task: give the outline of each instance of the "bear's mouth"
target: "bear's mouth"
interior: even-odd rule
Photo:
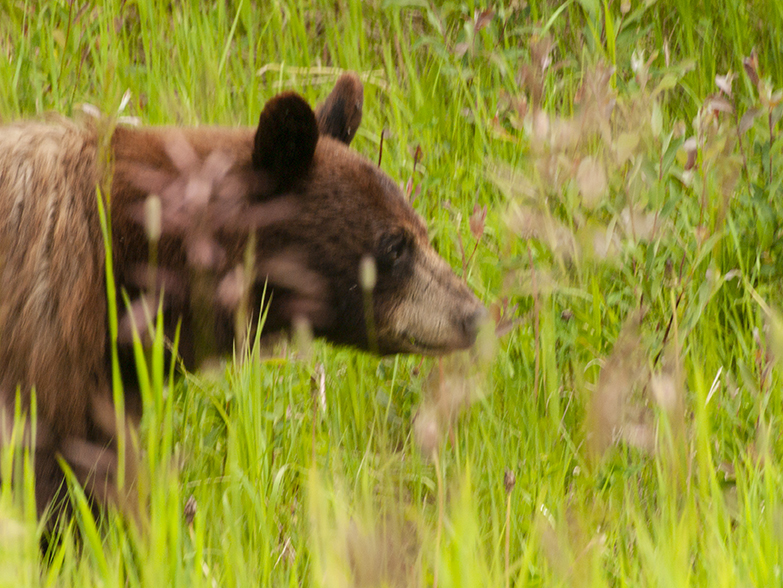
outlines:
[[[411,347],[410,352],[415,353],[421,353],[429,355],[440,355],[463,348],[449,345],[432,343],[419,338],[408,331],[403,331],[401,334],[401,338]]]

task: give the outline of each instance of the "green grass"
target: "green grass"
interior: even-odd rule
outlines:
[[[366,79],[364,120],[354,148],[375,159],[384,129],[383,168],[403,185],[411,179],[417,210],[427,219],[435,246],[486,302],[520,323],[493,343],[489,359],[467,361],[402,357],[382,359],[322,344],[168,383],[167,367],[153,354],[140,443],[139,492],[143,506],[138,524],[113,512],[97,523],[83,509],[43,560],[26,457],[7,446],[0,451],[0,471],[21,473],[0,483],[0,584],[11,586],[374,586],[736,586],[781,584],[783,525],[781,323],[774,309],[783,306],[780,108],[773,93],[783,85],[783,6],[778,0],[676,2],[505,2],[475,25],[485,6],[470,1],[433,3],[418,0],[286,2],[26,2],[0,1],[0,121],[55,111],[70,115],[84,102],[116,114],[127,90],[131,98],[121,115],[139,116],[145,124],[254,124],[265,100],[283,89],[296,89],[314,104],[327,95],[339,69],[358,70]],[[489,207],[484,231],[472,235],[468,223],[476,204]],[[737,72],[731,97],[719,99],[715,76]],[[762,84],[756,85],[742,66],[755,47]],[[507,470],[516,475],[513,487],[503,485]],[[318,400],[322,373],[326,403]],[[424,154],[414,172],[416,146]]]

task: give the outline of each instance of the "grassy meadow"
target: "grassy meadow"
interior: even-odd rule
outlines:
[[[0,123],[55,111],[70,116],[87,103],[112,116],[138,117],[143,124],[254,125],[266,99],[292,88],[317,105],[343,69],[359,72],[365,84],[364,120],[352,148],[377,161],[402,186],[427,222],[434,245],[488,306],[496,323],[472,352],[440,359],[401,356],[384,359],[303,339],[280,345],[274,352],[172,380],[158,350],[150,352],[137,488],[142,509],[136,521],[113,511],[96,521],[75,488],[77,512],[59,540],[42,556],[28,461],[7,445],[1,453],[0,482],[0,586],[205,586],[466,586],[773,586],[783,584],[783,396],[779,390],[783,344],[783,174],[783,4],[776,0],[629,0],[430,2],[424,0],[208,1],[98,0],[94,2],[0,0]]]

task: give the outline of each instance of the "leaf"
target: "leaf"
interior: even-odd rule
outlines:
[[[707,146],[703,151],[703,161],[708,162],[712,162],[718,159],[725,149],[727,139],[726,136],[718,136],[710,143]],[[725,161],[721,163],[725,166],[726,162]]]
[[[660,93],[668,90],[674,88],[677,84],[678,79],[676,75],[669,73],[664,76],[658,84],[653,93],[653,97]]]
[[[662,112],[659,104],[656,99],[653,103],[651,117],[651,131],[654,137],[657,138],[660,136],[662,129]]]
[[[582,195],[584,204],[589,207],[594,206],[605,193],[607,188],[607,184],[606,175],[602,165],[596,158],[590,156],[583,159],[580,163],[576,177],[577,185]]]
[[[690,137],[692,138],[687,139],[683,145],[683,149],[684,149],[687,155],[687,160],[684,166],[684,170],[687,171],[693,168],[696,162],[696,158],[698,153],[698,145],[697,141],[695,137]]]
[[[486,9],[482,11],[477,13],[474,27],[474,31],[478,32],[487,26],[492,20],[494,16],[495,11],[491,9]]]
[[[729,71],[724,76],[716,75],[715,80],[716,84],[720,90],[730,97],[731,97],[732,93],[732,85],[736,75]]]
[[[51,34],[52,38],[60,47],[64,47],[66,40],[66,36],[61,29],[54,29]]]
[[[709,97],[705,103],[705,105],[708,110],[720,112],[731,113],[733,112],[733,106],[727,99],[722,96],[715,95],[710,97]]]
[[[418,163],[422,161],[423,157],[424,154],[420,144],[417,144],[413,154],[414,161],[414,165],[413,167],[415,172],[415,170]]]
[[[578,4],[586,11],[591,18],[596,19],[600,13],[600,5],[598,0],[577,0]]]
[[[758,72],[758,58],[756,53],[754,49],[750,56],[743,59],[743,66],[747,75],[750,79],[754,86],[758,86],[759,80],[760,78]]]
[[[740,135],[744,135],[753,125],[756,118],[761,113],[760,109],[756,108],[749,108],[743,115],[740,120],[738,130]]]
[[[634,154],[635,150],[639,143],[640,138],[638,133],[625,132],[620,134],[615,144],[616,156],[618,165],[622,165],[626,161]]]
[[[690,58],[681,61],[677,66],[678,72],[682,75],[688,72],[696,69],[697,65],[697,60]]]
[[[424,0],[384,0],[383,4],[383,8],[392,8],[390,7],[405,8],[415,7],[422,8],[428,8],[428,3]]]

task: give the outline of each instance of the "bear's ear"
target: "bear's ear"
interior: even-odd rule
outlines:
[[[311,164],[319,136],[318,127],[314,112],[302,97],[291,92],[278,95],[267,102],[260,116],[258,127],[255,137],[252,164],[258,170],[262,170],[270,174],[278,190],[304,173]]]
[[[324,135],[328,135],[348,145],[352,140],[361,122],[363,102],[363,86],[356,73],[345,73],[338,80],[334,88],[323,104],[318,107],[316,115],[320,132]]]

